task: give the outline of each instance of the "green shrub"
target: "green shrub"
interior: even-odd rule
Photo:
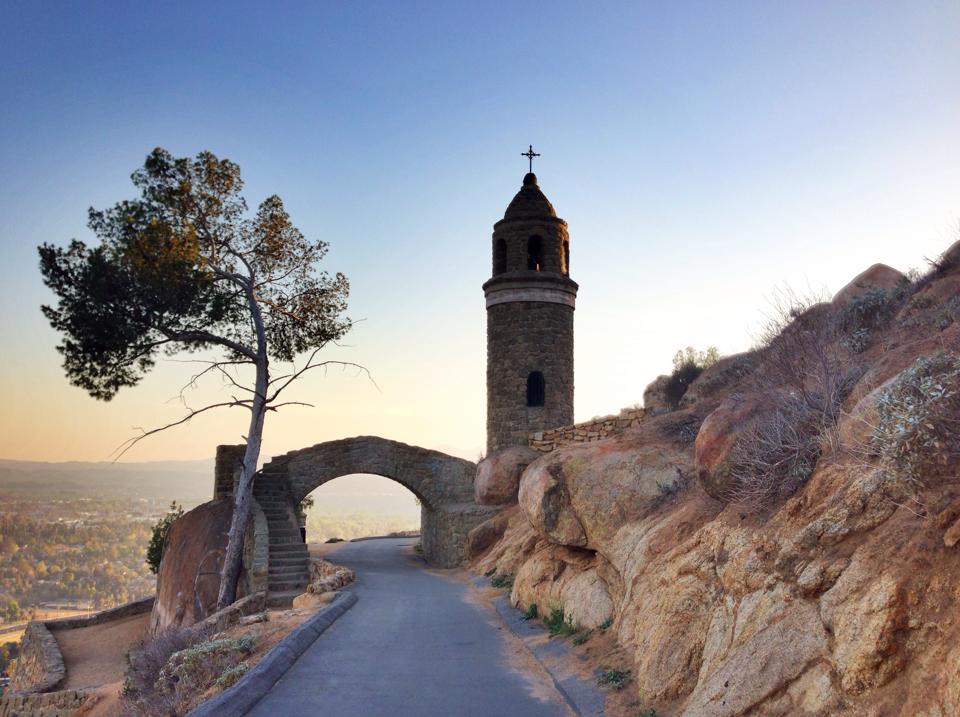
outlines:
[[[840,315],[840,321],[846,331],[851,332],[862,329],[871,330],[883,327],[891,320],[902,302],[906,297],[906,285],[888,290],[879,288],[872,288],[852,299],[843,308]]]
[[[174,714],[186,714],[202,700],[204,694],[210,687],[224,683],[231,684],[241,677],[245,668],[237,669],[245,657],[252,653],[255,642],[253,636],[248,635],[235,639],[216,639],[200,643],[174,653],[160,671],[156,684],[158,690],[172,701]]]
[[[224,690],[230,687],[238,681],[249,669],[250,665],[245,661],[226,669],[214,683],[214,687],[220,690]]]
[[[175,697],[166,690],[161,688],[158,678],[173,654],[190,647],[206,639],[204,633],[184,628],[171,628],[131,648],[127,654],[127,665],[124,682],[121,693],[124,714],[139,717],[148,717],[152,715],[171,714],[174,709]]]
[[[599,686],[608,686],[617,690],[623,689],[630,680],[630,671],[613,668],[602,668],[598,681]]]
[[[548,630],[551,637],[555,636],[568,637],[578,632],[577,626],[567,619],[564,609],[561,607],[552,607],[549,615],[545,617],[543,621]]]
[[[536,619],[538,616],[538,607],[536,603],[531,603],[527,608],[522,619],[525,621],[528,621],[532,619]]]
[[[945,352],[919,358],[883,391],[877,401],[878,420],[872,437],[873,445],[882,465],[891,475],[922,486],[927,475],[935,475],[960,457],[960,359]]]
[[[936,325],[939,330],[943,331],[956,321],[960,320],[960,296],[954,296],[943,306],[936,318]]]
[[[718,350],[714,347],[710,347],[704,351],[698,351],[692,347],[688,347],[684,350],[679,351],[674,355],[673,364],[674,368],[665,387],[665,396],[668,403],[676,409],[692,382],[707,368],[716,363],[719,357]]]
[[[611,616],[606,619],[599,625],[599,629],[604,632],[610,628],[613,624],[613,617]]]
[[[184,514],[183,506],[173,501],[167,514],[160,519],[152,528],[152,535],[146,553],[146,561],[152,573],[156,574],[158,572],[169,531],[174,522]]]
[[[511,574],[500,574],[494,576],[491,581],[491,585],[496,588],[512,589],[514,581],[514,576]]]
[[[578,646],[584,644],[593,635],[593,630],[589,629],[579,633],[574,636],[572,640],[573,644]]]

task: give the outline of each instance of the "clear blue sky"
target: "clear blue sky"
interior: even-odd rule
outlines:
[[[86,237],[85,208],[103,207],[132,194],[128,176],[157,144],[183,156],[207,148],[242,165],[251,203],[278,192],[303,232],[332,243],[327,266],[352,278],[351,316],[365,319],[335,356],[368,364],[382,390],[343,375],[306,383],[300,396],[321,406],[270,419],[265,449],[268,454],[343,435],[374,433],[474,456],[483,444],[485,321],[480,285],[489,273],[489,236],[526,170],[520,154],[531,141],[543,155],[535,166],[542,187],[571,228],[572,276],[582,284],[576,319],[577,419],[586,419],[640,401],[645,384],[669,368],[673,351],[689,344],[732,352],[748,348],[768,297],[779,284],[834,290],[875,260],[906,269],[941,251],[954,239],[960,210],[960,2],[896,2],[366,3],[52,3],[4,1],[0,8],[0,327],[4,336],[0,458],[101,459],[137,425],[149,425],[179,410],[162,402],[178,389],[183,366],[165,366],[141,386],[102,406],[66,384],[38,305],[48,299],[36,267],[36,244]],[[207,457],[217,442],[236,442],[244,421],[228,416],[144,445],[130,459]]]

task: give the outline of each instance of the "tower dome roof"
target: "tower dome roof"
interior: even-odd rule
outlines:
[[[538,186],[536,175],[531,172],[526,174],[523,179],[523,185],[508,206],[504,215],[504,220],[534,217],[557,217],[556,213],[551,203],[545,196]]]

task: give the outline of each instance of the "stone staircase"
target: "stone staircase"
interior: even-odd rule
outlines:
[[[254,496],[262,509],[267,521],[269,532],[268,593],[267,604],[271,607],[283,607],[291,605],[294,597],[304,592],[309,579],[308,566],[308,551],[294,517],[291,497],[284,481],[266,471],[257,477],[254,487]]]

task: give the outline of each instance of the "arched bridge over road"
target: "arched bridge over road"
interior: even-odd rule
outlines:
[[[294,507],[314,489],[341,476],[360,473],[380,475],[403,485],[416,495],[421,505],[421,541],[424,557],[430,564],[440,567],[453,567],[460,563],[468,531],[493,514],[496,510],[475,504],[473,485],[476,467],[472,462],[439,452],[373,436],[361,436],[322,443],[275,457],[265,464],[254,485],[255,508],[254,526],[260,525],[261,536],[253,550],[265,551],[262,533],[267,532],[268,585],[271,593],[295,594],[303,591],[307,581],[307,550],[301,540]],[[224,497],[231,492],[235,473],[243,454],[243,446],[220,446],[217,453],[215,497]]]

